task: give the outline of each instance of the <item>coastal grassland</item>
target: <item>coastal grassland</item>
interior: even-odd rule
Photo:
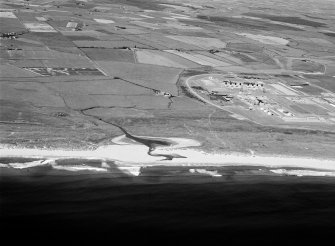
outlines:
[[[207,151],[233,151],[247,152],[251,149],[259,154],[295,155],[332,157],[331,149],[334,143],[334,134],[318,131],[300,130],[258,126],[250,122],[237,120],[229,116],[227,112],[220,110],[216,110],[198,101],[183,96],[175,98],[171,102],[166,98],[153,95],[150,90],[128,84],[118,80],[112,81],[88,81],[58,82],[48,83],[42,87],[32,83],[11,83],[9,88],[4,87],[7,97],[2,102],[3,107],[1,111],[2,127],[1,143],[29,147],[46,147],[61,148],[67,146],[73,148],[87,148],[110,143],[110,139],[123,133],[107,122],[119,124],[133,134],[148,136],[165,137],[183,137],[197,139],[203,143],[202,148]],[[14,89],[16,95],[20,92],[20,97],[10,96]],[[99,117],[106,122],[99,121]],[[54,101],[49,100],[54,97]]]

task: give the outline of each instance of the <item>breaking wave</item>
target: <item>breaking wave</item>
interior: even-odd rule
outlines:
[[[335,172],[331,171],[325,171],[307,170],[296,170],[278,169],[269,170],[276,174],[284,175],[297,176],[301,177],[304,176],[331,176],[335,177]]]
[[[74,172],[83,171],[104,172],[108,172],[110,167],[106,162],[102,161],[101,163],[101,167],[96,167],[84,164],[68,165],[60,165],[57,163],[57,159],[48,159],[47,160],[43,159],[44,160],[38,160],[26,162],[18,162],[0,163],[0,168],[4,168],[23,169],[34,168],[44,166],[49,166],[53,169],[57,170],[61,170]],[[59,160],[65,160],[63,159],[58,159]]]
[[[74,171],[74,172],[79,171],[86,171],[103,172],[108,172],[108,170],[107,168],[103,168],[95,167],[84,165],[56,165],[52,167],[57,170]]]
[[[211,171],[204,169],[191,169],[189,170],[191,173],[195,173],[207,175],[214,177],[221,177],[222,175],[217,172],[219,171],[214,170],[216,171]]]
[[[17,169],[22,169],[34,167],[40,166],[51,165],[55,165],[55,161],[53,160],[36,160],[38,161],[25,162],[21,163],[17,163],[1,164],[1,167],[9,167]]]

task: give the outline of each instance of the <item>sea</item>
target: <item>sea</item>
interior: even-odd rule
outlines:
[[[203,245],[215,244],[224,245],[255,243],[267,244],[280,243],[306,242],[319,244],[334,236],[335,230],[335,177],[324,177],[270,174],[262,167],[223,167],[210,170],[188,167],[167,167],[161,166],[142,168],[137,176],[121,172],[73,171],[53,169],[49,166],[35,166],[28,168],[10,168],[2,166],[0,170],[0,238],[9,237],[11,243],[31,241],[35,243],[65,242],[88,243],[109,242],[112,246],[114,242],[154,244],[168,243],[172,245],[199,243]],[[73,168],[77,160],[72,160],[69,162]],[[18,162],[7,159],[1,163]]]

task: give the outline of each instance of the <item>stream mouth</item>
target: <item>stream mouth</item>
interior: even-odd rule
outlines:
[[[147,154],[151,156],[157,157],[161,157],[165,158],[161,160],[172,160],[175,158],[186,158],[188,157],[177,154],[166,154],[154,153],[154,152],[157,148],[161,146],[166,147],[172,146],[177,144],[172,141],[159,138],[149,137],[136,136],[131,134],[122,127],[116,124],[112,123],[109,123],[119,128],[125,135],[125,137],[130,139],[136,142],[146,146],[148,147],[148,151]]]
[[[193,167],[195,173],[207,174],[216,176],[216,173],[202,170],[198,171],[196,167],[221,167],[234,166],[263,167],[268,168],[271,173],[278,175],[311,176],[335,176],[335,159],[308,158],[299,156],[288,156],[264,155],[228,152],[209,152],[199,148],[202,144],[198,140],[183,138],[166,138],[142,136],[137,136],[130,134],[122,128],[125,134],[111,139],[112,144],[101,146],[94,150],[73,150],[51,149],[36,149],[0,147],[0,158],[25,158],[23,162],[19,161],[0,162],[0,168],[8,168],[25,169],[31,167],[40,166],[59,169],[84,171],[91,172],[108,173],[112,167],[119,168],[126,168],[126,172],[138,175],[140,167],[164,166],[175,167]],[[65,167],[57,160],[70,158],[81,160],[71,164],[66,163]],[[93,160],[99,160],[96,164]],[[85,160],[91,160],[89,163]]]

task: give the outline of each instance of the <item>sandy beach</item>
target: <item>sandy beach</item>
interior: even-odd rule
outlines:
[[[173,143],[171,146],[160,146],[151,151],[152,155],[148,155],[148,147],[129,140],[121,136],[113,139],[114,145],[102,146],[94,150],[71,150],[12,148],[0,148],[0,157],[21,157],[40,158],[52,160],[67,158],[94,159],[108,160],[113,161],[119,166],[127,166],[140,167],[160,165],[161,166],[262,166],[272,168],[285,168],[289,167],[322,170],[335,171],[335,160],[331,159],[311,158],[296,156],[276,156],[239,153],[213,152],[206,152],[199,148],[200,143],[192,139],[172,138],[171,139],[165,138]],[[171,160],[166,160],[160,155],[179,155],[187,158],[174,158]],[[36,165],[40,165],[49,164],[49,161],[36,163]]]

